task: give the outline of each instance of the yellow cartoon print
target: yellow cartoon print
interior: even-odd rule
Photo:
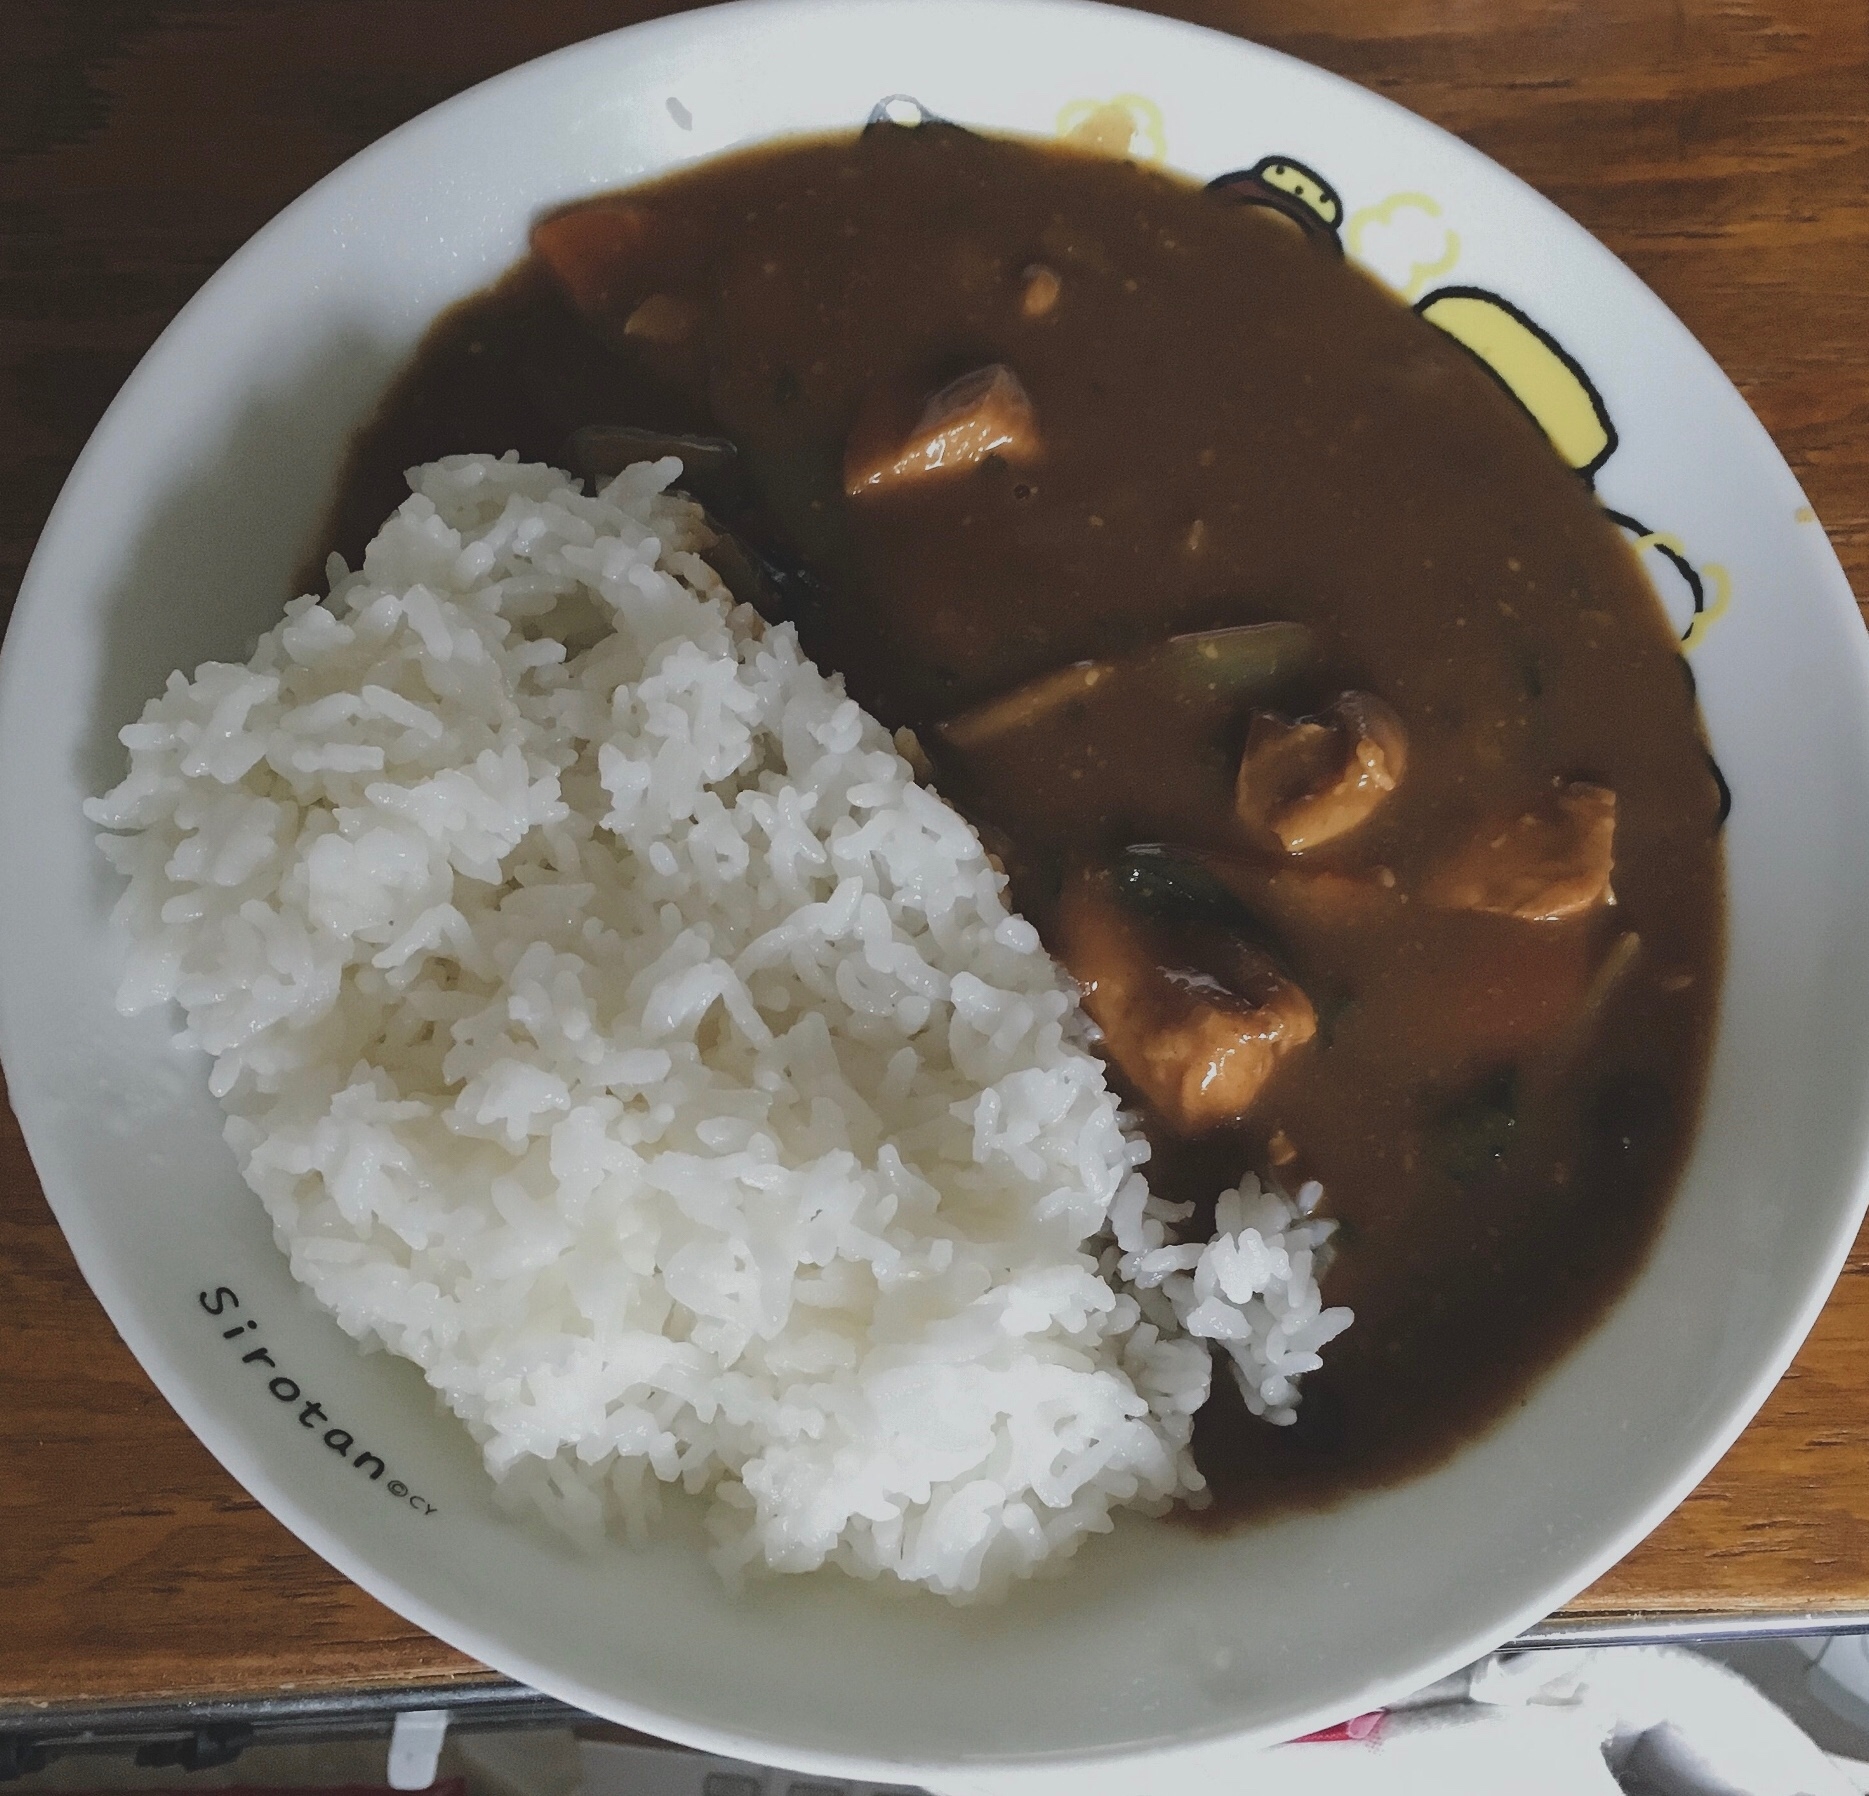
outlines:
[[[1458,261],[1462,247],[1458,233],[1442,221],[1442,207],[1429,194],[1402,191],[1352,213],[1344,231],[1347,252],[1412,303],[1430,282],[1449,273]]]
[[[1334,190],[1320,177],[1295,160],[1270,158],[1259,164],[1256,172],[1268,188],[1285,194],[1315,214],[1328,228],[1335,230],[1342,221],[1342,204]]]
[[[1071,101],[1062,108],[1055,123],[1058,135],[1068,141],[1100,154],[1129,157],[1138,161],[1158,163],[1166,159],[1167,147],[1164,119],[1159,104],[1141,94],[1123,93],[1106,100],[1082,99]]]
[[[1589,480],[1614,451],[1617,440],[1603,401],[1584,371],[1551,336],[1519,309],[1497,295],[1478,288],[1454,287],[1439,289],[1416,303],[1417,313],[1470,350],[1543,429],[1565,462]]]
[[[1248,169],[1223,174],[1208,182],[1208,190],[1235,202],[1259,206],[1291,221],[1315,239],[1342,254],[1340,230],[1345,210],[1336,189],[1313,169],[1291,156],[1267,156]]]
[[[1632,516],[1605,506],[1605,514],[1625,532],[1632,548],[1649,573],[1654,588],[1677,633],[1684,653],[1693,651],[1729,607],[1732,583],[1729,571],[1719,563],[1708,562],[1697,566],[1689,559],[1685,544],[1673,533],[1651,529]]]
[[[1583,367],[1554,337],[1513,301],[1479,286],[1443,286],[1415,299],[1420,285],[1451,268],[1461,252],[1457,234],[1444,227],[1435,253],[1425,263],[1410,253],[1405,272],[1388,283],[1414,299],[1414,311],[1473,356],[1539,427],[1560,457],[1589,485],[1617,448],[1618,436],[1602,396]],[[1320,247],[1342,256],[1347,234],[1350,252],[1364,262],[1369,233],[1409,214],[1438,222],[1442,207],[1428,194],[1402,191],[1348,215],[1339,191],[1315,167],[1282,152],[1211,179],[1206,190],[1231,202],[1264,208],[1294,225]],[[1630,537],[1635,552],[1643,558],[1686,654],[1697,648],[1731,603],[1731,575],[1715,562],[1696,567],[1679,538],[1605,506],[1605,514]],[[1069,141],[1105,154],[1161,162],[1167,151],[1162,109],[1146,96],[1127,92],[1106,100],[1073,100],[1058,113],[1057,132]],[[871,128],[946,123],[907,94],[879,101],[868,118]]]
[[[1589,485],[1617,448],[1618,436],[1602,396],[1581,364],[1523,309],[1501,295],[1476,286],[1445,286],[1416,298],[1426,281],[1451,269],[1459,254],[1459,239],[1445,229],[1436,251],[1425,263],[1410,253],[1405,271],[1389,281],[1414,303],[1416,313],[1472,355],[1540,428],[1561,458]],[[1297,224],[1313,240],[1343,254],[1345,237],[1361,262],[1368,233],[1407,213],[1438,221],[1441,206],[1426,194],[1399,193],[1348,216],[1336,189],[1318,171],[1288,155],[1272,155],[1244,170],[1221,175],[1209,183],[1209,190],[1236,201],[1265,207]],[[1694,675],[1687,659],[1731,603],[1731,579],[1725,568],[1711,562],[1696,568],[1679,538],[1605,506],[1605,514],[1628,534],[1643,560],[1680,640],[1683,668],[1691,685]],[[1724,822],[1732,800],[1723,775],[1709,755],[1709,764],[1720,791],[1720,822]]]
[[[1602,397],[1582,367],[1536,322],[1503,297],[1479,288],[1449,286],[1423,297],[1415,306],[1417,313],[1466,348],[1542,429],[1559,455],[1589,484],[1617,447],[1618,437]],[[1713,562],[1696,569],[1680,539],[1605,505],[1605,514],[1629,535],[1635,550],[1648,566],[1658,594],[1675,625],[1684,653],[1694,650],[1728,607],[1731,583],[1727,569]]]

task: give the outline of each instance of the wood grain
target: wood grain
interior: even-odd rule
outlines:
[[[1359,80],[1450,128],[1538,186],[1629,261],[1691,327],[1744,391],[1794,466],[1860,594],[1869,592],[1869,16],[1862,0],[1184,0],[1163,10],[1272,44]],[[0,619],[6,615],[39,527],[88,432],[143,350],[212,270],[279,207],[356,149],[450,93],[545,50],[670,7],[600,0],[0,0]],[[90,1297],[44,1204],[10,1113],[0,1111],[0,1589],[10,1593],[0,1637],[0,1700],[152,1697],[431,1682],[484,1675],[468,1661],[394,1617],[309,1554],[232,1484],[150,1388]],[[1869,1235],[1794,1368],[1742,1441],[1675,1517],[1572,1607],[1579,1614],[1869,1607]]]

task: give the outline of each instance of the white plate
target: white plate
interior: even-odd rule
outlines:
[[[27,576],[0,665],[0,1048],[38,1174],[91,1284],[158,1387],[234,1475],[307,1543],[393,1608],[481,1660],[588,1710],[725,1753],[900,1782],[1111,1759],[1198,1741],[1278,1739],[1372,1705],[1476,1655],[1563,1601],[1629,1548],[1706,1472],[1780,1374],[1830,1287],[1863,1209],[1869,1021],[1869,652],[1846,583],[1794,480],[1734,390],[1662,305],[1578,226],[1460,142],[1356,88],[1251,45],[1133,13],[1043,0],[778,0],[677,17],[581,45],[497,79],[415,121],[343,167],[263,230],[190,303],[128,382],[71,475]],[[1500,1428],[1425,1479],[1224,1540],[1141,1523],[1087,1549],[1067,1577],[974,1612],[817,1576],[729,1599],[689,1541],[589,1558],[497,1512],[470,1443],[405,1363],[367,1357],[300,1298],[223,1144],[200,1064],[168,1047],[162,1019],[114,1015],[109,876],[78,805],[117,777],[115,734],[170,667],[242,654],[277,608],[329,494],[343,443],[435,314],[509,265],[539,209],[779,133],[855,126],[892,93],[959,121],[1043,136],[1119,95],[1138,121],[1137,148],[1199,177],[1292,156],[1335,185],[1349,247],[1393,283],[1487,289],[1518,305],[1590,376],[1620,439],[1596,479],[1606,503],[1666,533],[1717,615],[1691,649],[1716,752],[1731,784],[1731,961],[1705,1125],[1658,1249],[1624,1301]],[[374,1481],[297,1419],[311,1399],[387,1467]],[[1652,547],[1670,601],[1689,620],[1685,576]]]

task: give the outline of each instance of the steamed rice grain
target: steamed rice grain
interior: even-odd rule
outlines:
[[[721,1570],[881,1572],[959,1598],[994,1589],[1109,1527],[1118,1508],[1154,1511],[1202,1492],[1188,1443],[1218,1345],[1258,1413],[1289,1420],[1299,1378],[1348,1313],[1321,1309],[1315,1278],[1328,1227],[1250,1181],[1223,1200],[1217,1238],[1186,1245],[1138,1171],[1148,1152],[1109,1093],[1072,996],[963,819],[915,779],[883,729],[801,655],[794,633],[735,606],[700,553],[711,540],[700,509],[668,491],[676,461],[631,467],[595,496],[550,467],[461,455],[412,471],[412,493],[351,572],[334,560],[330,599],[298,598],[248,661],[177,674],[125,732],[130,775],[87,809],[128,886],[117,910],[131,943],[121,1008],[177,1003],[228,1114],[227,1137],[299,1278],[352,1335],[410,1358],[474,1435],[501,1490],[579,1538],[646,1534],[669,1486],[703,1497]]]

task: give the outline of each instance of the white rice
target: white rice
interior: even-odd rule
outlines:
[[[1315,1272],[1327,1227],[1251,1181],[1223,1199],[1219,1237],[1185,1247],[1136,1170],[1148,1154],[1106,1087],[1070,993],[963,820],[915,780],[883,730],[801,655],[793,632],[735,606],[696,550],[709,540],[698,508],[666,492],[676,461],[632,467],[595,497],[549,467],[463,455],[424,467],[354,574],[334,560],[330,599],[298,598],[248,662],[179,673],[123,734],[130,776],[86,810],[129,885],[117,909],[133,943],[120,1007],[178,1003],[228,1113],[227,1136],[298,1277],[352,1335],[412,1359],[480,1443],[491,1476],[577,1538],[646,1532],[668,1484],[704,1497],[721,1570],[881,1572],[958,1598],[994,1589],[1110,1526],[1112,1511],[1201,1498],[1188,1442],[1218,1342],[1257,1412],[1288,1421],[1300,1376],[1349,1314],[1320,1309]]]

